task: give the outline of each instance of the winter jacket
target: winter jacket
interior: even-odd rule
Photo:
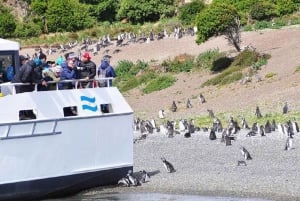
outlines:
[[[108,61],[104,60],[103,60],[100,65],[98,69],[98,74],[99,78],[101,77],[108,78],[112,78],[116,77],[116,74],[113,67],[111,66],[110,65]],[[109,80],[109,85],[112,86],[112,80]],[[101,85],[106,86],[106,85],[107,84],[103,85],[100,80],[99,83],[100,83],[100,87]],[[107,83],[106,81],[105,83]]]
[[[33,71],[34,73],[34,68],[36,68],[36,65],[34,61],[32,60],[29,61],[21,66],[19,70],[14,76],[11,82],[14,83],[35,83],[34,77],[35,78]],[[16,93],[29,92],[34,90],[34,86],[32,85],[22,85],[20,86],[16,86]]]
[[[77,69],[76,71],[76,67],[73,69],[67,66],[64,66],[62,69],[61,75],[60,76],[60,80],[70,80],[79,79],[79,75]],[[59,83],[58,86],[59,89],[71,89],[75,86],[75,82],[69,82],[67,83]]]

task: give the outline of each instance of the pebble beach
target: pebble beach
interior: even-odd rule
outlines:
[[[299,133],[296,133],[293,140],[293,149],[286,151],[284,148],[286,140],[286,136],[277,131],[261,136],[246,137],[248,130],[241,130],[236,136],[236,138],[230,146],[226,146],[224,142],[221,142],[221,133],[217,133],[217,140],[209,140],[209,132],[195,132],[190,138],[186,138],[181,134],[176,134],[172,139],[162,134],[158,133],[149,134],[146,139],[138,141],[134,144],[134,173],[145,170],[151,175],[150,181],[139,186],[135,187],[123,187],[117,186],[99,187],[81,192],[74,196],[79,200],[113,194],[141,194],[154,193],[178,195],[200,195],[198,196],[228,197],[228,201],[238,197],[242,200],[257,199],[280,201],[295,201],[300,200],[300,154]],[[243,145],[250,153],[253,159],[246,161],[247,165],[238,165],[238,160],[244,160],[239,148]],[[174,173],[168,173],[164,167],[161,160],[162,156],[172,163],[176,170]],[[141,134],[136,132],[133,137],[137,137]]]

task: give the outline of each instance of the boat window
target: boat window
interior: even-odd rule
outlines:
[[[112,112],[112,108],[111,104],[100,104],[101,112],[104,113],[111,113]]]
[[[78,115],[77,108],[76,106],[71,106],[67,107],[64,107],[63,109],[64,115],[64,117],[73,116],[77,116]]]
[[[19,120],[25,120],[36,119],[36,114],[32,111],[34,110],[20,110],[19,113]]]

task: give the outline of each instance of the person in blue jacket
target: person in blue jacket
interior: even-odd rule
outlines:
[[[68,61],[67,65],[62,67],[62,71],[60,77],[60,79],[61,81],[66,80],[72,80],[79,79],[79,74],[76,66],[73,60],[68,60]],[[61,82],[58,84],[58,88],[61,89],[71,89],[75,88],[75,81],[73,82],[69,82],[65,83]]]
[[[105,57],[104,57],[98,69],[98,77],[101,78],[115,78],[116,76],[116,74],[114,68],[110,65],[110,61],[109,58]],[[99,86],[102,87],[107,87],[107,80],[99,80]],[[109,86],[112,86],[112,79],[110,79],[109,82]]]

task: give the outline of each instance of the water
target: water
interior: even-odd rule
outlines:
[[[219,197],[202,196],[190,195],[185,195],[163,194],[154,193],[132,194],[119,194],[114,193],[110,194],[98,194],[90,196],[85,196],[80,198],[78,197],[50,200],[53,201],[59,200],[62,201],[267,201],[269,200],[254,198],[241,198]]]

